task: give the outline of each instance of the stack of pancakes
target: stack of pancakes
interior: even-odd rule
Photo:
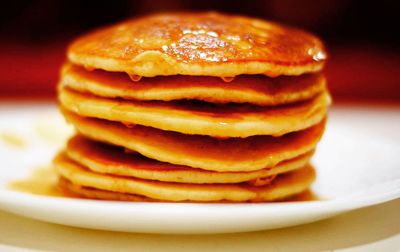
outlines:
[[[325,58],[324,47],[320,40],[306,32],[257,19],[213,13],[174,13],[153,15],[131,20],[84,35],[72,43],[68,50],[68,62],[63,66],[59,87],[59,100],[62,112],[68,121],[74,125],[78,133],[68,143],[65,150],[56,157],[54,162],[60,177],[59,183],[62,188],[88,198],[137,201],[173,201],[218,202],[272,201],[287,198],[307,190],[315,177],[315,171],[308,163],[324,130],[325,120],[330,100],[322,70]]]

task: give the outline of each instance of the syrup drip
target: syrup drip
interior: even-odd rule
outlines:
[[[141,80],[142,76],[133,74],[128,74],[130,79],[135,82],[137,82]]]
[[[91,66],[85,65],[84,64],[84,68],[88,71],[93,71],[95,68]]]
[[[275,78],[281,75],[281,74],[273,72],[274,71],[268,71],[270,72],[265,72],[264,75],[269,76],[267,77]]]
[[[271,183],[276,177],[278,175],[276,174],[271,176],[258,178],[248,181],[247,182],[248,184],[254,186],[264,186]]]
[[[235,77],[221,77],[221,78],[223,81],[228,83],[233,81]]]
[[[128,128],[131,128],[135,127],[135,124],[126,122],[122,122],[122,124]]]
[[[130,149],[124,148],[124,153],[131,154],[137,154],[137,152]]]

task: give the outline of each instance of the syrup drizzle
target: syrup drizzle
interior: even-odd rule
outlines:
[[[84,64],[84,68],[88,71],[93,71],[95,68],[91,66],[85,65]]]
[[[135,82],[137,82],[141,80],[142,76],[133,74],[128,74],[130,79]]]
[[[228,83],[233,81],[235,78],[236,77],[221,77],[221,78],[223,81]]]
[[[135,127],[136,124],[127,122],[121,122],[122,124],[128,128],[132,128]]]
[[[189,63],[195,63],[214,62],[212,63],[259,61],[281,66],[290,67],[302,66],[322,62],[326,59],[326,53],[322,42],[314,36],[308,33],[266,21],[238,16],[218,14],[218,13],[209,12],[195,14],[191,13],[169,14],[159,14],[131,20],[107,29],[102,29],[82,37],[75,41],[68,51],[80,54],[104,55],[108,57],[116,57],[124,61],[130,61],[147,51],[157,51],[177,61]]]

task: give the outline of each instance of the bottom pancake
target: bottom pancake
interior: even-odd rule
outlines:
[[[132,194],[123,193],[107,191],[90,187],[81,186],[76,184],[74,184],[70,181],[62,177],[60,177],[58,181],[58,187],[70,195],[77,197],[81,197],[91,199],[111,200],[118,201],[123,201],[146,202],[154,201],[154,200],[146,197]]]
[[[251,201],[255,202],[262,201],[273,201],[289,197],[300,193],[308,189],[308,188],[315,178],[315,172],[313,168],[308,165],[301,169],[291,172],[279,175],[269,184],[265,186],[253,186],[245,183],[233,184],[209,184],[205,185],[182,183],[163,182],[101,174],[90,171],[62,154],[57,156],[54,163],[59,175],[72,183],[80,190],[74,190],[79,194],[88,197],[110,199],[130,200],[130,196],[122,197],[121,194],[132,195],[132,201],[142,200],[135,195],[142,196],[159,201],[181,201],[212,202],[227,201],[240,202]],[[118,194],[120,196],[116,196],[113,192]],[[87,189],[92,187],[92,191]]]

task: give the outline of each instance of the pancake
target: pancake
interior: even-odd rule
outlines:
[[[269,169],[264,169],[251,172],[215,172],[167,163],[161,162],[144,157],[138,154],[124,152],[123,148],[108,145],[90,140],[82,136],[78,135],[69,140],[65,153],[70,159],[94,172],[122,176],[169,182],[188,183],[204,184],[207,183],[238,183],[248,181],[260,184],[268,177],[302,168],[306,165],[312,156],[312,152],[310,152],[290,160],[284,161]]]
[[[149,78],[143,78],[135,82],[130,79],[127,74],[121,73],[112,73],[99,70],[88,71],[82,67],[77,66],[70,64],[65,64],[62,70],[59,86],[68,87],[75,90],[86,93],[91,93],[97,96],[113,98],[123,98],[129,100],[156,100],[167,101],[187,99],[198,100],[214,103],[249,103],[263,106],[267,106],[285,104],[309,99],[320,93],[326,89],[326,81],[322,73],[304,75],[295,77],[283,76],[275,78],[271,78],[260,75],[241,75],[228,82],[217,77],[197,76],[161,76]]]
[[[67,120],[74,125],[77,130],[83,135],[92,139],[123,147],[137,152],[148,158],[179,165],[183,165],[206,170],[226,172],[227,171],[253,171],[272,167],[282,161],[294,158],[313,150],[318,142],[324,130],[325,120],[318,124],[305,130],[288,134],[278,138],[270,136],[257,136],[245,138],[238,138],[218,139],[206,136],[190,135],[185,135],[175,132],[159,130],[154,128],[135,125],[129,128],[125,126],[121,123],[92,118],[85,118],[64,110],[63,113]]]
[[[114,121],[153,127],[159,129],[187,134],[204,135],[219,137],[245,137],[257,135],[268,135],[279,136],[290,132],[302,130],[318,123],[325,118],[330,100],[329,94],[325,92],[308,101],[277,107],[267,107],[253,106],[246,104],[234,104],[220,105],[190,102],[142,102],[111,99],[98,97],[73,91],[67,88],[59,90],[59,100],[63,108],[86,117],[92,117]]]
[[[59,177],[57,185],[58,188],[64,191],[69,195],[78,197],[82,197],[92,199],[110,200],[119,201],[126,201],[143,202],[156,201],[147,197],[131,194],[114,192],[97,189],[91,187],[87,187],[75,184],[66,179],[62,177]]]
[[[321,71],[326,57],[326,53],[320,40],[307,32],[258,19],[247,17],[221,14],[213,12],[204,13],[176,13],[151,15],[126,21],[112,26],[96,30],[81,37],[74,41],[69,48],[67,53],[69,61],[77,65],[114,72],[124,72],[134,75],[151,77],[161,75],[184,75],[230,77],[245,74],[263,74],[273,77],[280,75],[300,75],[306,73]]]
[[[58,155],[54,162],[56,168],[61,176],[75,184],[85,187],[89,187],[106,191],[131,194],[142,196],[158,200],[167,201],[183,201],[212,202],[225,200],[238,202],[249,201],[272,201],[288,197],[302,192],[308,189],[315,177],[315,171],[310,166],[291,172],[279,176],[268,185],[258,187],[245,184],[210,184],[206,185],[164,182],[114,176],[96,173],[87,170],[82,166],[74,162],[64,155]]]

